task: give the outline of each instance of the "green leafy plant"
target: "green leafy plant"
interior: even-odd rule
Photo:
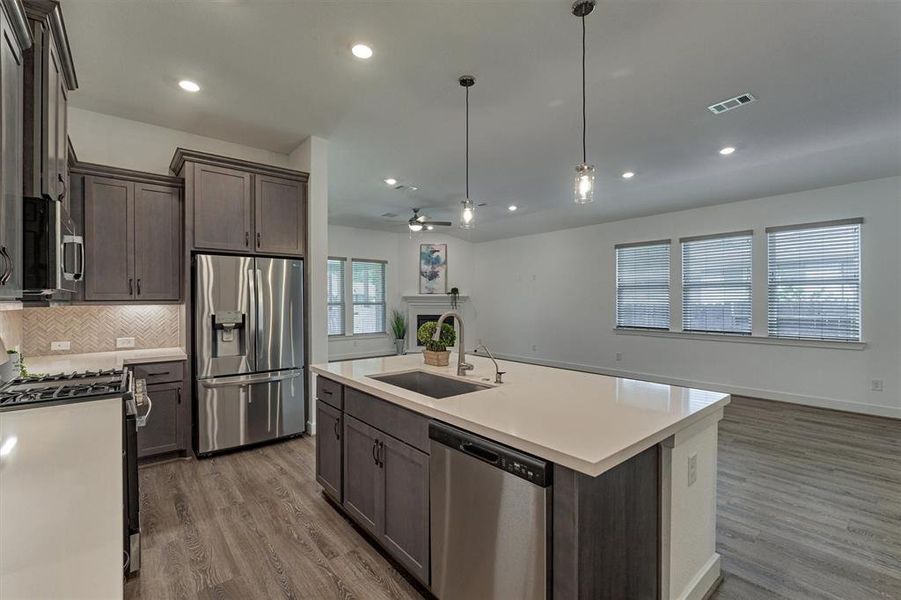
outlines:
[[[390,326],[396,340],[400,340],[406,338],[407,326],[406,318],[401,311],[396,308],[394,308],[391,313],[390,322]]]
[[[444,323],[441,329],[441,333],[438,341],[431,340],[437,328],[437,321],[429,321],[420,326],[417,332],[417,338],[419,342],[425,345],[427,350],[435,352],[442,352],[453,346],[456,340],[456,334],[454,329],[451,325]]]

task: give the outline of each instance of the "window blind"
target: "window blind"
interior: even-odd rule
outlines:
[[[860,240],[861,220],[809,226],[771,228],[767,230],[768,256],[768,333],[773,337],[855,341],[860,341],[861,306],[860,301]]]
[[[329,258],[328,262],[327,275],[327,317],[328,335],[343,335],[345,331],[344,321],[345,305],[345,259]]]
[[[667,240],[642,244],[630,244],[616,247],[616,326],[622,328],[670,329],[670,242]]]
[[[752,231],[681,240],[682,258],[682,325],[684,331],[728,333],[750,335],[752,315],[751,287],[752,283]]]
[[[352,260],[353,334],[382,333],[386,331],[385,318],[386,309],[385,290],[385,263],[377,261]]]

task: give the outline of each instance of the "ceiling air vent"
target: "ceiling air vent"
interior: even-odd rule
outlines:
[[[708,109],[714,114],[721,114],[747,104],[750,104],[758,99],[750,93],[745,93],[740,95],[718,103],[708,106]]]

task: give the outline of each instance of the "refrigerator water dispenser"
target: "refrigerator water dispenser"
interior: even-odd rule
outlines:
[[[238,311],[225,311],[212,315],[213,326],[212,357],[242,356],[246,355],[246,329],[245,325],[246,317],[245,313]]]

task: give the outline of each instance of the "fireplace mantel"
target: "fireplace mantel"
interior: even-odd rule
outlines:
[[[452,309],[451,294],[409,294],[402,297],[407,306],[407,311],[408,332],[406,340],[406,349],[410,352],[416,352],[422,350],[417,346],[415,326],[418,314],[440,314]],[[469,295],[457,295],[458,311],[469,299]]]
[[[402,299],[409,304],[445,304],[449,306],[451,303],[451,294],[412,294],[402,296]],[[470,296],[461,294],[457,296],[458,303],[464,302],[468,300]]]

